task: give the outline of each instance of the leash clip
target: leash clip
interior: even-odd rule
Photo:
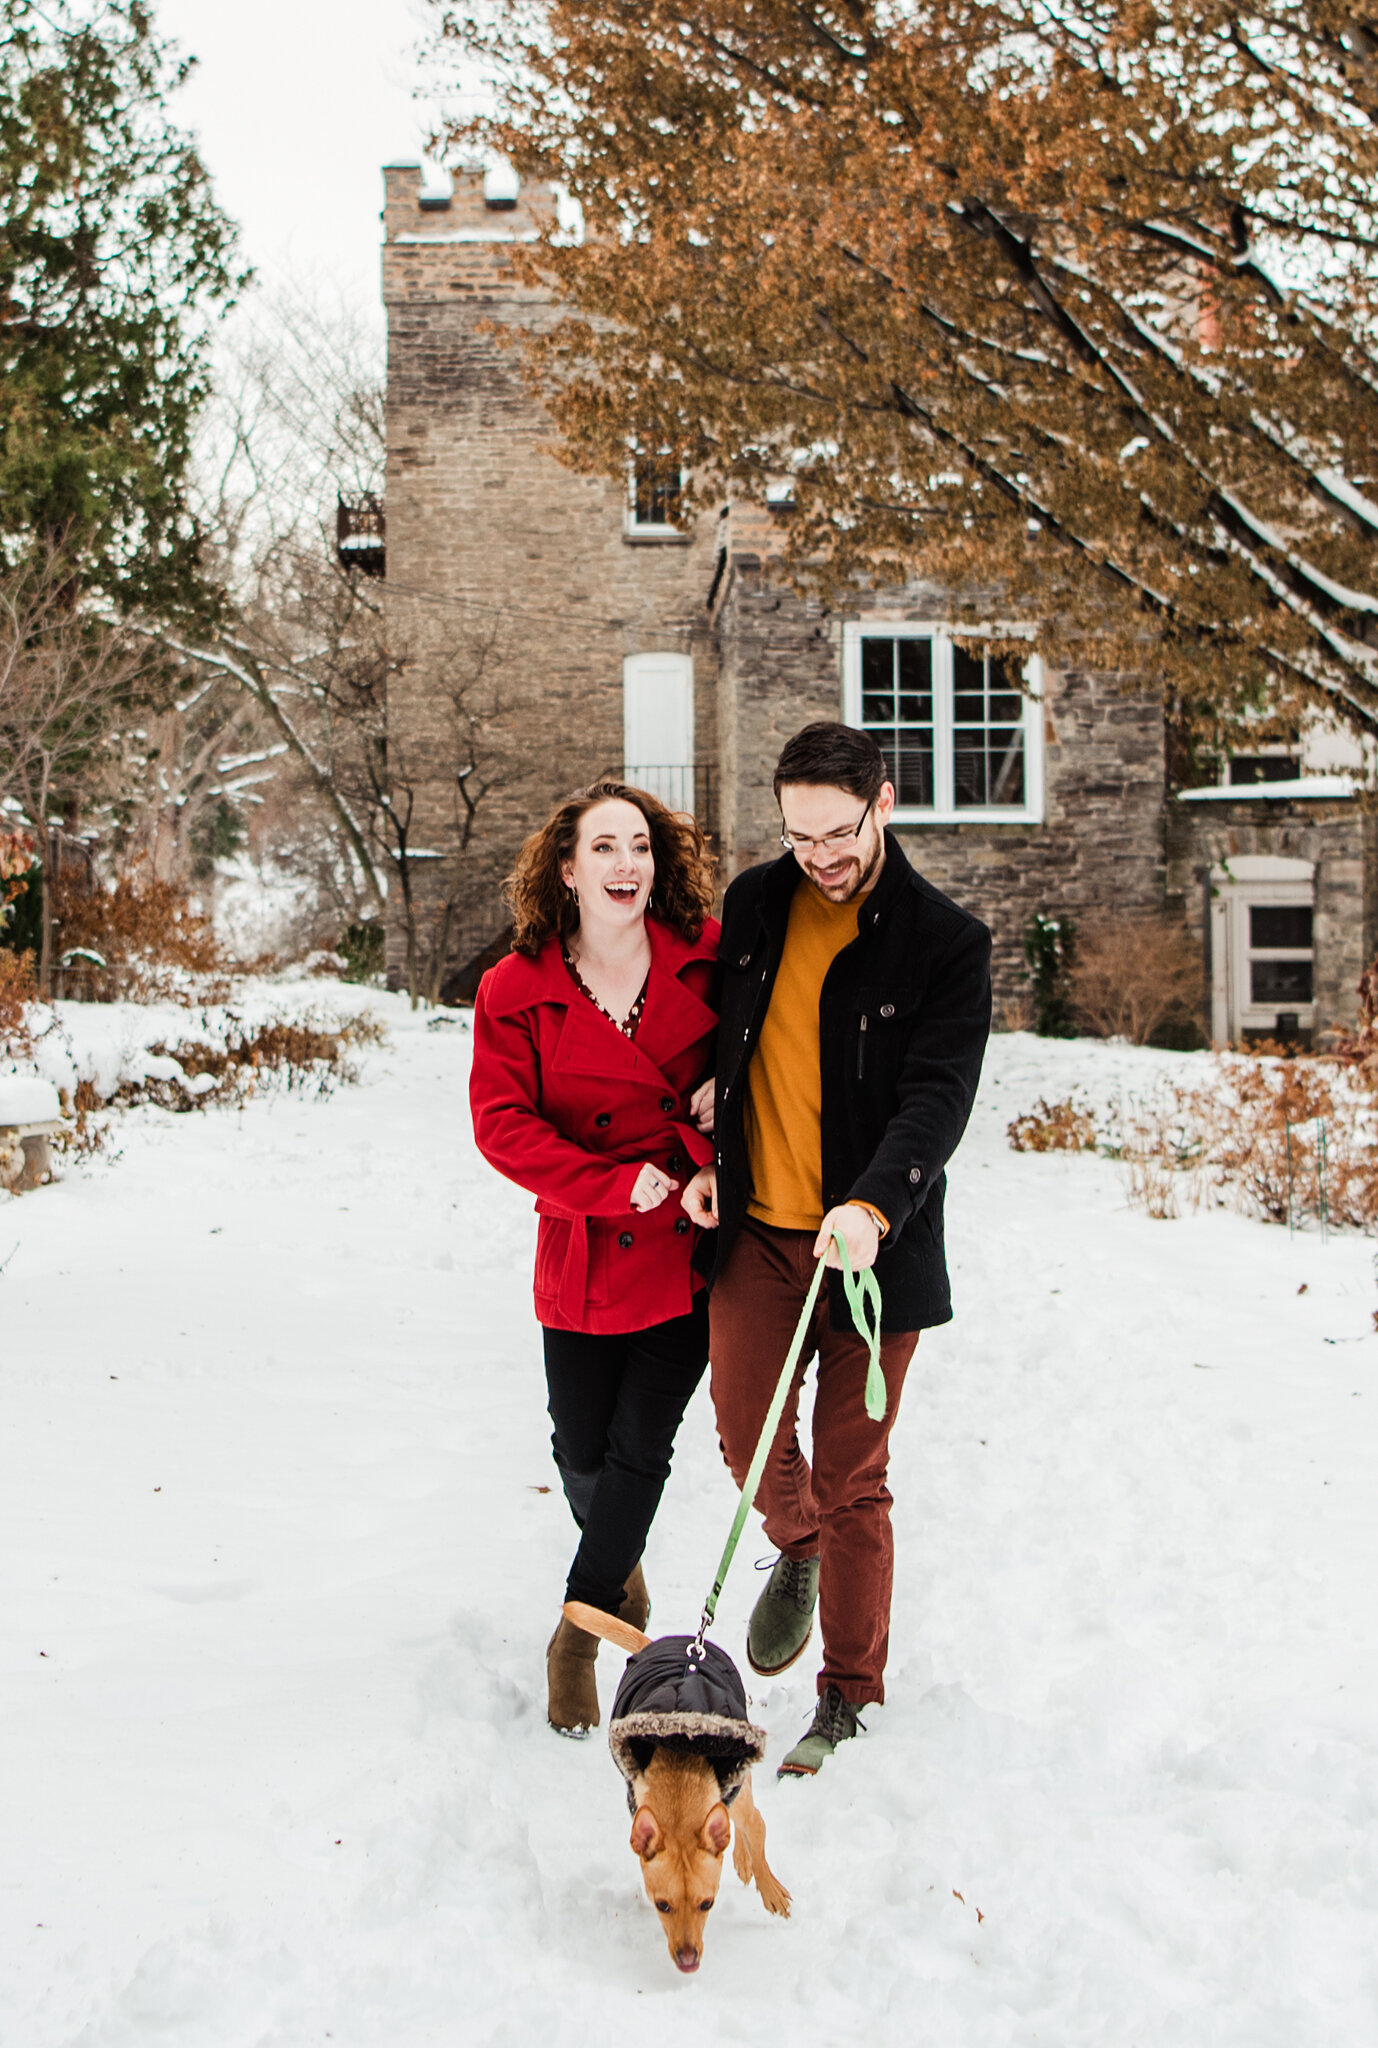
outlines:
[[[711,1613],[706,1606],[702,1614],[697,1634],[686,1647],[686,1660],[692,1664],[700,1663],[705,1655],[705,1641],[707,1628],[711,1625],[712,1617]]]

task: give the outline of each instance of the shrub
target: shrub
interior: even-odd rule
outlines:
[[[1190,1047],[1202,1045],[1203,964],[1200,946],[1183,925],[1159,918],[1144,918],[1096,927],[1082,936],[1070,972],[1071,1009],[1076,1027],[1092,1036],[1124,1038],[1137,1045],[1153,1043]]]
[[[385,929],[381,919],[360,919],[348,925],[340,937],[338,950],[345,963],[340,979],[349,983],[370,983],[381,976],[385,966],[386,944]]]
[[[1024,949],[1028,979],[1032,986],[1034,1009],[1034,1029],[1039,1036],[1068,1037],[1074,1035],[1071,993],[1071,973],[1076,957],[1076,926],[1072,918],[1055,918],[1039,911],[1030,918],[1024,930]]]
[[[93,992],[101,1000],[207,997],[206,978],[225,974],[226,964],[208,918],[193,908],[187,887],[142,871],[120,877],[111,887],[93,886],[75,875],[59,876],[52,889],[56,958],[72,955],[94,956]]]
[[[1013,1120],[1006,1129],[1012,1149],[1023,1152],[1082,1151],[1095,1149],[1097,1138],[1094,1118],[1090,1111],[1070,1098],[1051,1105],[1041,1098],[1032,1111]]]
[[[32,952],[16,953],[0,946],[0,1054],[12,1059],[26,1058],[32,1048],[26,1007],[37,998]]]
[[[221,1036],[185,1040],[171,1047],[159,1042],[148,1049],[153,1058],[175,1060],[183,1072],[123,1084],[115,1099],[125,1104],[150,1101],[179,1112],[208,1106],[212,1102],[242,1102],[270,1087],[293,1093],[326,1096],[338,1085],[355,1081],[358,1072],[349,1054],[357,1047],[383,1041],[383,1027],[368,1014],[347,1020],[316,1016],[271,1020],[251,1027],[229,1011]]]

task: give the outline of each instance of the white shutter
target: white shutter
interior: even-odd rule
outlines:
[[[694,708],[692,659],[686,655],[658,653],[630,656],[624,660],[624,780],[655,795],[674,810],[694,810]]]

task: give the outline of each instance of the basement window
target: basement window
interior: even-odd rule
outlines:
[[[986,651],[976,634],[963,633],[961,645],[944,627],[854,622],[843,627],[844,717],[877,739],[896,789],[895,823],[1022,822],[1041,820],[1043,810],[1041,668],[1038,656]]]

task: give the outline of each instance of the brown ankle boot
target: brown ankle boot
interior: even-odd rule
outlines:
[[[559,1733],[580,1737],[600,1723],[595,1673],[599,1639],[562,1617],[547,1647],[548,1723]]]
[[[651,1610],[650,1598],[639,1560],[626,1580],[623,1600],[618,1610],[618,1618],[642,1632],[646,1630]]]

